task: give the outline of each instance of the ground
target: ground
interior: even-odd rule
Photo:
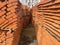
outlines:
[[[36,35],[34,27],[30,24],[25,28],[24,28],[21,35],[21,39],[19,45],[37,45]]]

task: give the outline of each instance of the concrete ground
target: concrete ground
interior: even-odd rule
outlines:
[[[23,30],[21,35],[21,39],[19,45],[39,45],[37,43],[35,30],[33,26],[30,24],[24,29]]]

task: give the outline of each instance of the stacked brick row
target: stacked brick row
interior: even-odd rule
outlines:
[[[23,11],[23,21],[24,19],[23,24],[23,28],[25,28],[29,23],[31,18],[30,11],[31,9],[25,5],[22,5]]]
[[[23,12],[24,8],[23,10],[22,6],[20,2],[17,1],[19,0],[0,0],[0,45],[18,45],[21,31],[23,28],[25,26],[28,24],[25,22],[23,21],[26,20],[28,23],[30,18],[28,18],[30,16],[25,16],[24,18],[24,14],[25,15]],[[27,17],[28,20],[25,19],[25,17]],[[24,22],[25,24],[24,26]],[[27,7],[27,9],[28,9],[28,8]]]
[[[18,15],[16,14],[16,10],[18,6],[16,5],[18,5],[18,1],[16,0],[7,0],[9,1],[6,0],[2,1],[4,2],[0,1],[0,6],[1,4],[0,9],[0,33],[1,31],[0,36],[0,45],[14,45],[18,45],[18,39],[20,35],[19,36],[20,32],[21,31],[19,31],[17,26],[18,24],[18,18],[17,20]],[[21,29],[20,28],[20,30],[21,30]],[[18,32],[18,33],[17,34],[17,32]],[[17,43],[15,43],[15,42],[16,42]],[[13,43],[14,43],[14,44],[13,44]]]
[[[32,18],[33,21],[32,21],[36,29],[36,33],[38,42],[38,45],[60,45],[60,0],[41,0],[41,2],[35,5],[32,10],[33,11],[32,14],[33,17]]]

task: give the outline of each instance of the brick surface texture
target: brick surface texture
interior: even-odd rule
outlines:
[[[18,0],[0,0],[0,45],[18,45],[20,39],[19,38],[20,38],[20,33],[21,33],[21,31],[23,29],[23,26],[25,27],[28,23],[30,18],[30,15],[29,15],[29,10],[27,6],[27,9],[24,9],[25,6],[24,7],[22,6],[22,4],[19,3]],[[25,15],[25,13],[23,12],[23,10],[27,10],[28,13],[28,15]],[[22,7],[23,7],[23,8]],[[29,18],[28,18],[29,17]],[[24,21],[25,20],[25,21]]]
[[[32,9],[33,13],[32,11],[32,17],[33,15],[32,20],[34,27],[35,25],[37,39],[38,41],[38,45],[60,45],[60,0],[41,0],[41,2],[35,5]]]

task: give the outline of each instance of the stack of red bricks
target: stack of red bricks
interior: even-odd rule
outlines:
[[[29,19],[28,16],[29,18],[29,13],[28,15],[24,17],[25,14],[23,12],[24,8],[23,10],[21,3],[18,2],[18,0],[0,0],[0,45],[18,45],[19,40],[21,31],[23,28],[23,27],[27,26],[23,24],[25,23],[26,25],[28,21],[29,22],[30,17]],[[25,19],[27,22],[24,22]],[[27,19],[26,18],[27,16]]]
[[[32,21],[36,29],[36,33],[38,42],[38,45],[60,45],[60,0],[41,0],[41,2],[34,6],[32,10],[33,11],[32,14],[33,18],[31,19],[34,21]]]
[[[31,9],[25,5],[22,5],[23,17],[23,28],[25,28],[28,24],[31,18],[30,11]]]

